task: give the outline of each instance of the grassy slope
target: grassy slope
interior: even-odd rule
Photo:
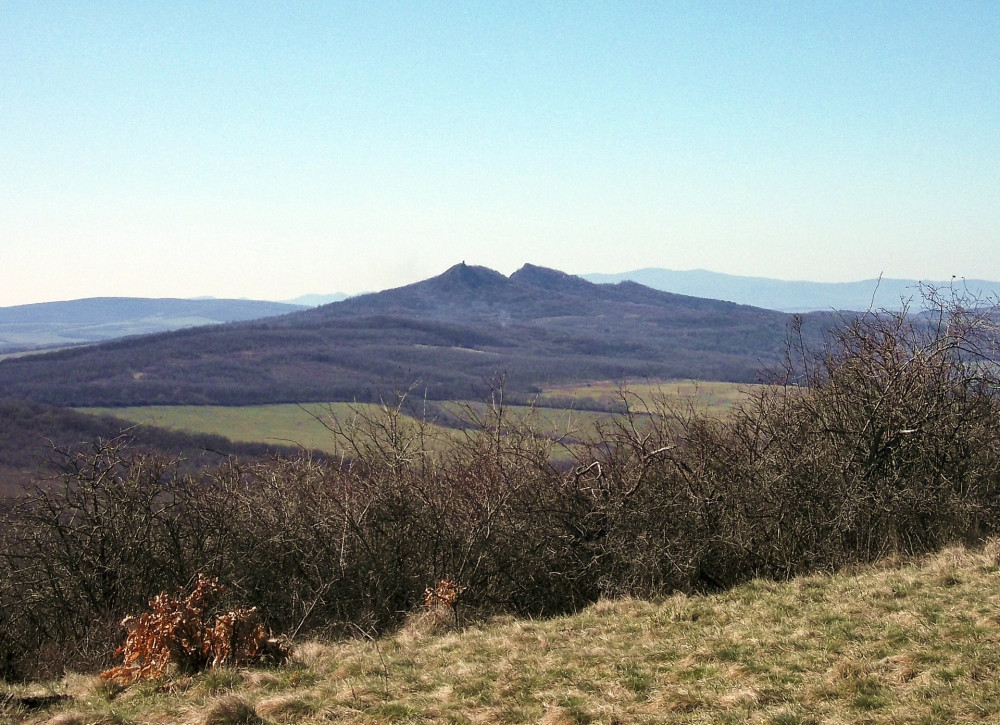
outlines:
[[[274,670],[212,672],[162,685],[140,685],[113,698],[91,678],[71,675],[53,689],[78,697],[60,710],[22,717],[11,711],[12,721],[77,723],[90,722],[236,722],[222,716],[242,709],[249,722],[632,723],[946,723],[1000,720],[1000,543],[975,552],[955,548],[913,564],[879,566],[830,576],[818,575],[783,583],[756,581],[715,596],[676,596],[657,603],[639,601],[601,602],[576,615],[543,621],[499,619],[457,632],[433,632],[420,617],[394,636],[378,641],[300,644],[295,664]]]

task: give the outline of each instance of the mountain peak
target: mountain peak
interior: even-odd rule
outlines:
[[[596,287],[593,283],[571,274],[546,267],[539,267],[533,264],[526,264],[510,276],[510,281],[515,284],[533,287],[540,287],[550,292],[560,290],[567,292],[579,292]]]
[[[514,283],[526,284],[544,287],[548,289],[559,288],[570,288],[591,287],[592,283],[570,274],[554,269],[529,264],[525,264],[510,276],[510,281]]]
[[[431,399],[457,399],[485,389],[484,382],[498,371],[511,371],[510,384],[520,394],[543,384],[603,379],[686,378],[752,380],[760,360],[776,360],[783,348],[790,317],[781,313],[661,292],[639,286],[606,287],[551,269],[527,264],[511,276],[461,263],[432,279],[266,320],[139,337],[37,356],[0,360],[0,395],[74,406],[160,404],[241,404],[317,400],[372,400],[376,390],[398,385],[403,378],[422,381]]]
[[[506,284],[508,280],[503,274],[483,266],[467,265],[464,261],[453,266],[433,279],[436,284],[445,288],[457,286],[470,289],[478,289],[486,287],[493,287]]]

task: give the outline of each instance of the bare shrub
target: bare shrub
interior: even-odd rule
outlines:
[[[881,557],[893,552],[908,554],[928,551],[950,542],[979,540],[997,529],[997,472],[1000,468],[996,308],[973,301],[929,295],[930,313],[869,313],[844,321],[821,351],[811,351],[800,345],[791,345],[786,366],[777,382],[758,390],[724,422],[687,428],[684,463],[701,478],[717,482],[716,516],[723,517],[710,558],[703,564],[722,585],[753,575],[784,576]]]
[[[152,593],[191,577],[188,521],[177,514],[186,507],[189,490],[174,463],[162,457],[130,451],[125,436],[81,448],[54,451],[55,479],[42,481],[23,496],[4,502],[0,532],[0,662],[5,676],[36,673],[41,666],[49,675],[59,675],[67,665],[87,667],[106,663],[117,638],[115,623],[125,612],[140,607]],[[33,653],[48,652],[44,662]]]

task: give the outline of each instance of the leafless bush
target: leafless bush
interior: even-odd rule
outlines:
[[[932,295],[928,299],[934,314],[870,313],[851,319],[833,333],[825,349],[814,352],[793,345],[780,382],[757,391],[729,419],[716,426],[703,426],[687,432],[699,454],[686,456],[690,467],[697,461],[703,477],[722,483],[720,508],[728,519],[711,565],[723,583],[757,573],[778,576],[877,558],[891,551],[910,553],[927,551],[950,541],[978,539],[996,528],[999,412],[996,307]]]
[[[31,492],[7,503],[0,529],[0,625],[6,630],[2,648],[8,672],[17,669],[14,662],[40,651],[49,653],[55,673],[66,663],[99,664],[107,661],[115,635],[113,625],[124,611],[140,606],[152,593],[166,585],[174,585],[190,576],[187,523],[179,514],[186,506],[187,491],[173,463],[157,456],[128,452],[125,438],[97,442],[85,450],[57,451],[57,476],[36,486]]]

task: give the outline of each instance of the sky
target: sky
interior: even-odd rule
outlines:
[[[992,0],[787,2],[405,2],[0,0],[0,306],[97,296],[293,298],[306,293],[361,292],[403,285],[432,276],[463,260],[509,274],[527,262],[578,274],[655,267],[818,281],[854,281],[879,276],[936,280],[958,277],[1000,279],[1000,4]]]

